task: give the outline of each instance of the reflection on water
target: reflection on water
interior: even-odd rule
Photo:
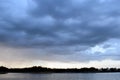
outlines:
[[[31,74],[25,73],[27,74],[21,73],[10,73],[6,74],[0,74],[0,80],[119,80],[120,78],[120,73],[55,73],[51,74],[53,73],[49,74]]]

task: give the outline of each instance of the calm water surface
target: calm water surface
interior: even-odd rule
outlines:
[[[20,73],[9,73],[7,74],[0,74],[0,80],[120,80],[120,73],[60,73],[46,74],[30,74],[26,73],[28,74]]]

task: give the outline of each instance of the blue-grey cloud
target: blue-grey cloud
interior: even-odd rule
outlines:
[[[120,17],[120,12],[119,1],[117,0],[65,0],[18,0],[18,2],[9,0],[1,0],[0,3],[0,41],[1,45],[12,47],[26,48],[30,48],[45,49],[41,51],[43,52],[41,53],[60,54],[71,54],[76,53],[77,46],[79,46],[79,51],[80,56],[86,56],[87,59],[85,60],[97,60],[98,56],[102,56],[99,58],[104,59],[109,57],[101,58],[104,55],[92,55],[96,57],[92,57],[92,56],[88,59],[88,57],[92,54],[88,55],[84,51],[90,48],[103,43],[111,39],[119,39],[120,37],[120,23],[119,25]],[[83,62],[85,58],[85,57],[84,57]]]

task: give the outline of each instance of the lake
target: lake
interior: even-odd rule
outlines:
[[[23,73],[9,73],[7,74],[0,74],[0,80],[120,80],[120,73],[57,73],[43,74],[37,74]]]

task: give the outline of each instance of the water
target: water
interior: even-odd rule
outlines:
[[[120,80],[120,73],[60,73],[46,74],[31,74],[25,73],[27,74],[21,73],[9,73],[7,74],[0,74],[0,80]]]

